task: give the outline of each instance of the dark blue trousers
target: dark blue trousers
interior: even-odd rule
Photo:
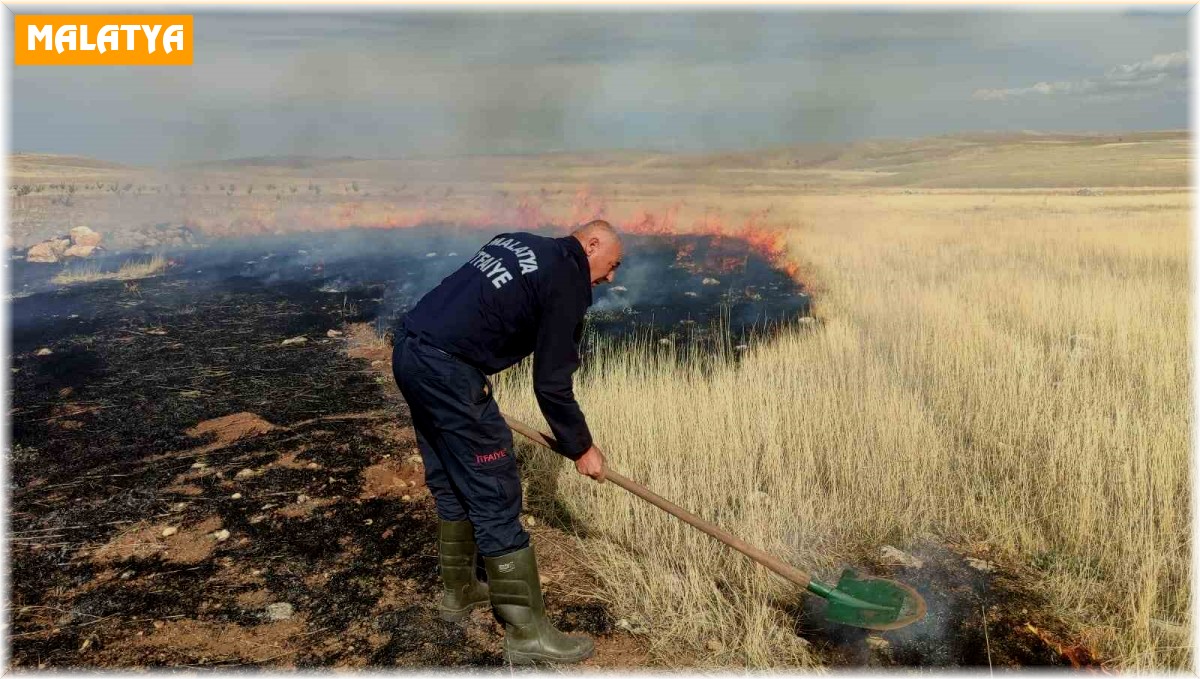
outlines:
[[[410,410],[425,469],[426,483],[434,497],[439,518],[449,521],[469,520],[473,526],[478,548],[483,556],[499,556],[529,546],[529,537],[519,522],[522,505],[521,483],[513,450],[512,435],[492,395],[490,382],[478,369],[401,330],[393,348],[393,374]]]

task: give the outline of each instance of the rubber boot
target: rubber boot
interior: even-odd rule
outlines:
[[[504,650],[506,659],[512,664],[527,664],[538,662],[575,663],[590,657],[594,649],[594,640],[585,636],[569,636],[556,629],[547,618],[533,548],[530,546],[499,557],[485,557],[484,562],[491,589],[491,602],[500,618],[505,624]]]
[[[489,601],[488,586],[476,577],[476,549],[473,528],[469,521],[448,521],[440,520],[439,525],[438,557],[440,574],[443,582],[444,592],[439,608],[441,619],[451,622],[458,622],[467,617],[472,609],[486,605]]]

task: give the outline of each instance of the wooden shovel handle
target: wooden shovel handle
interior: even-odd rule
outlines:
[[[622,488],[738,551],[802,588],[807,588],[811,580],[808,574],[788,564],[766,552],[750,544],[712,523],[701,518],[664,498],[638,483],[606,467],[604,473],[604,480],[611,481]],[[511,429],[538,444],[557,452],[557,442],[550,436],[537,431],[520,421],[506,414],[502,414]]]

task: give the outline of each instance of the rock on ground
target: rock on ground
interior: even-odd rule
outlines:
[[[102,235],[86,226],[80,225],[69,230],[71,244],[76,246],[93,247],[98,246],[102,239]]]
[[[67,257],[74,257],[85,258],[91,256],[96,249],[97,246],[76,244],[66,249],[62,256]]]
[[[921,568],[924,563],[920,558],[910,555],[892,546],[883,546],[880,552],[881,562],[888,565],[894,565],[912,568]]]
[[[977,570],[985,572],[990,572],[994,569],[994,565],[989,561],[966,556],[964,559],[969,566]]]
[[[277,621],[290,619],[294,614],[294,608],[290,603],[284,602],[276,602],[268,605],[265,610],[265,615],[268,620],[273,621]]]
[[[71,245],[70,239],[50,239],[34,245],[26,252],[26,261],[40,263],[57,263]]]

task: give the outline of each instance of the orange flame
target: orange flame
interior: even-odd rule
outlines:
[[[640,210],[632,217],[620,224],[620,228],[626,232],[641,235],[672,235],[677,234],[677,215],[680,207],[679,203],[663,209],[661,214],[648,210]]]
[[[1058,640],[1056,636],[1046,630],[1042,630],[1027,622],[1023,628],[1037,637],[1049,647],[1053,649],[1071,664],[1074,669],[1079,669],[1091,667],[1103,667],[1096,657],[1095,653],[1089,648],[1082,644],[1065,645]]]
[[[571,197],[561,199],[558,212],[550,208],[551,192],[544,189],[517,194],[498,192],[487,199],[476,199],[473,205],[447,193],[440,198],[414,197],[412,204],[400,205],[384,199],[340,198],[334,203],[295,204],[263,199],[243,199],[230,206],[234,216],[216,214],[201,207],[185,218],[185,225],[214,237],[225,237],[354,228],[408,228],[442,222],[470,228],[487,229],[503,226],[526,230],[559,229],[604,217],[629,234],[660,236],[693,235],[711,237],[718,245],[723,238],[741,240],[776,267],[794,278],[799,267],[787,257],[786,230],[768,222],[770,210],[760,210],[737,222],[728,222],[719,209],[709,208],[690,224],[681,224],[682,201],[658,207],[639,207],[618,213],[609,207],[603,195],[587,185],[580,185]],[[731,271],[745,265],[745,258],[711,256],[709,262],[693,262],[693,249],[684,244],[676,256],[679,267]],[[560,205],[567,202],[565,214]]]

